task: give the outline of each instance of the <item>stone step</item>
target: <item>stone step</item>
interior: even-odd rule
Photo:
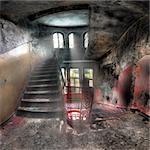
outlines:
[[[28,102],[29,103],[31,102],[35,103],[33,102],[37,103],[41,103],[44,102],[42,103],[46,102],[50,102],[51,103],[56,102],[60,102],[60,99],[23,99],[20,101],[24,102]]]
[[[42,75],[33,75],[29,78],[32,79],[40,79],[53,78],[58,78],[58,74],[46,74]]]
[[[60,107],[56,109],[57,108],[52,109],[48,107],[19,107],[18,110],[26,111],[31,112],[40,112],[44,113],[49,112],[58,112],[63,111],[61,107],[60,109]]]
[[[24,93],[23,98],[24,99],[35,99],[33,98],[42,99],[40,98],[44,99],[47,99],[52,98],[50,99],[55,99],[60,97],[60,92],[51,92],[47,93],[43,93],[45,94],[38,93],[40,94],[30,93]]]
[[[38,94],[36,95],[41,94],[52,94],[59,93],[59,91],[58,90],[52,91],[46,90],[48,91],[25,91],[24,94]]]
[[[53,83],[55,84],[42,84],[38,85],[40,84],[36,85],[28,85],[27,88],[29,87],[30,88],[34,88],[47,87],[53,87],[58,86],[60,85]]]
[[[44,69],[55,68],[59,67],[56,65],[39,65],[41,66],[36,66],[35,70],[36,69]]]
[[[20,116],[32,118],[64,118],[64,114],[62,109],[58,109],[50,110],[49,108],[41,107],[36,108],[38,107],[19,107],[17,113],[18,116]]]
[[[51,74],[40,74],[42,75],[34,74],[30,76],[32,77],[46,77],[57,76],[58,74],[58,72]]]
[[[62,105],[62,102],[59,100],[61,99],[54,99],[56,100],[52,99],[54,100],[46,99],[22,99],[21,103],[21,107],[48,107],[52,109],[56,109],[60,107],[64,107]]]
[[[40,65],[48,65],[52,66],[55,65],[53,66],[57,65],[57,61],[51,60],[49,61],[45,61],[39,64]]]
[[[30,80],[28,84],[29,85],[38,85],[49,84],[53,84],[51,85],[56,84],[58,84],[58,79],[42,79],[40,80]]]
[[[32,71],[36,72],[41,71],[43,72],[48,71],[56,71],[57,69],[58,68],[54,68],[50,67],[52,68],[36,68]]]
[[[51,69],[47,70],[35,70],[32,72],[37,73],[42,73],[40,72],[47,73],[53,73],[51,72],[57,73],[58,72],[57,69]]]
[[[35,72],[35,71],[31,73],[31,76],[38,75],[49,75],[49,74],[53,75],[58,74],[58,71],[41,71]]]
[[[45,78],[47,79],[43,78],[45,79],[32,79],[28,81],[31,82],[39,82],[52,81],[57,81],[59,79],[56,78],[52,79],[54,78],[50,79],[52,78]]]
[[[41,87],[36,86],[34,87],[26,87],[26,91],[43,91],[47,90],[52,91],[59,90],[59,86],[57,85],[55,86],[47,86],[43,87],[45,86]]]
[[[41,69],[42,68],[57,68],[59,66],[55,65],[43,64],[39,65],[38,65],[34,68],[36,69],[37,68]]]

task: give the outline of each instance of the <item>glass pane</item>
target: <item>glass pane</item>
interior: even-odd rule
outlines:
[[[58,48],[58,35],[59,34],[55,33],[53,35],[53,42],[54,48]]]
[[[79,79],[75,79],[75,86],[78,87],[80,86],[80,82]]]
[[[79,78],[79,69],[70,69],[70,78]]]
[[[89,87],[93,87],[93,80],[89,80]]]
[[[84,77],[89,79],[93,79],[93,69],[84,69]]]
[[[87,48],[88,46],[88,33],[85,33],[84,36],[84,47]]]
[[[70,86],[75,86],[74,79],[70,79]]]
[[[69,35],[69,48],[74,48],[74,34],[72,33],[70,34]]]
[[[80,89],[79,88],[75,88],[75,93],[80,93]]]
[[[60,32],[59,34],[59,48],[64,48],[64,43],[63,36]]]

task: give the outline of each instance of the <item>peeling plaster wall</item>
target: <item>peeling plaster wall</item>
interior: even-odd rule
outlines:
[[[97,77],[97,81],[95,90],[94,99],[96,103],[104,103],[110,105],[114,105],[118,107],[129,107],[136,106],[136,108],[145,113],[150,114],[147,110],[148,110],[148,102],[143,102],[148,100],[142,96],[136,96],[140,94],[140,91],[138,94],[134,91],[139,87],[141,92],[143,89],[142,84],[136,88],[137,85],[139,85],[137,80],[143,81],[144,73],[143,70],[140,76],[143,76],[138,78],[136,74],[136,65],[138,65],[138,61],[142,58],[150,55],[150,45],[148,31],[148,17],[143,17],[142,23],[137,24],[138,28],[130,29],[129,32],[128,39],[125,41],[122,40],[118,41],[120,37],[124,31],[123,29],[128,27],[128,23],[133,16],[131,13],[131,18],[127,18],[129,17],[122,15],[128,13],[121,11],[118,14],[121,17],[117,17],[117,11],[111,13],[111,10],[108,14],[107,10],[101,10],[100,7],[93,6],[91,9],[89,37],[89,47],[85,56],[85,58],[97,60],[99,63],[99,72]],[[108,54],[101,58],[108,50]],[[125,45],[118,46],[120,43],[124,43]],[[145,70],[149,70],[148,64]],[[137,36],[135,33],[136,29],[138,31]],[[150,77],[147,73],[147,78]],[[132,43],[129,42],[132,40]],[[148,90],[148,88],[145,89]]]
[[[140,111],[150,115],[149,108],[149,101],[148,99],[149,95],[147,91],[149,91],[149,82],[148,82],[150,77],[149,70],[150,46],[144,39],[136,44],[134,51],[127,51],[122,57],[122,58],[117,64],[113,65],[113,62],[117,61],[114,58],[112,53],[103,60],[99,68],[99,74],[97,82],[97,95],[99,98],[98,102],[116,106],[119,107],[129,107],[139,109]],[[140,67],[140,71],[139,73],[139,69]]]

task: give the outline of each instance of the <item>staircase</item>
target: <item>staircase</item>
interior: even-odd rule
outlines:
[[[64,109],[63,102],[60,89],[60,85],[57,61],[52,59],[44,62],[36,67],[31,74],[28,84],[26,88],[23,96],[21,100],[21,103],[17,111],[17,115],[25,117],[38,118],[62,118],[64,113]]]

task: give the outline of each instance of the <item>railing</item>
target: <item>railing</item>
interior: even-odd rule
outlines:
[[[76,111],[80,112],[80,119],[81,119],[85,120],[90,119],[90,117],[93,101],[94,91],[93,87],[76,87],[68,86],[64,86],[64,100],[66,105],[66,109],[68,113],[73,112],[78,112]],[[86,116],[86,119],[85,118]]]

